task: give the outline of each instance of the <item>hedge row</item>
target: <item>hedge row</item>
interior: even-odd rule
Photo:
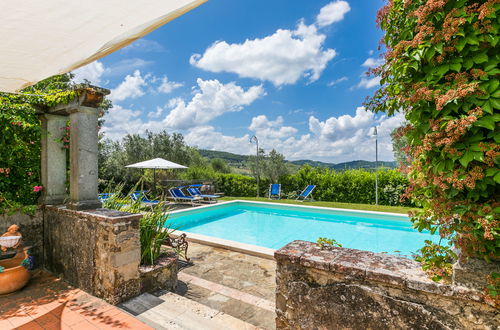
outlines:
[[[277,182],[282,184],[283,196],[300,191],[310,184],[317,186],[313,193],[314,199],[322,201],[375,204],[375,173],[364,170],[350,170],[339,172],[328,169],[314,168],[305,165],[298,172],[283,177]],[[400,202],[400,198],[408,185],[408,181],[405,175],[396,170],[382,170],[378,172],[379,204],[384,205],[412,206],[409,201]],[[219,191],[224,192],[227,196],[244,197],[256,196],[256,179],[247,176],[235,174],[225,174],[217,173],[215,182]],[[270,181],[266,179],[260,179],[260,186],[261,197],[267,193]]]

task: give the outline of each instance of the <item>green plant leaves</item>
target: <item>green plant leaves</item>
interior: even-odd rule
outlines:
[[[484,52],[479,54],[478,54],[473,57],[472,58],[473,62],[477,64],[478,64],[489,61],[488,60],[488,57],[486,53]]]

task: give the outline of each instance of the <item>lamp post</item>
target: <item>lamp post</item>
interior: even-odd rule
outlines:
[[[257,199],[259,196],[259,178],[260,174],[259,167],[259,144],[258,139],[255,135],[250,138],[250,143],[254,142],[255,140],[256,146],[256,172],[257,190]]]
[[[374,129],[375,141],[375,154],[376,158],[375,163],[376,168],[375,169],[376,178],[375,179],[375,202],[377,206],[378,204],[378,137],[377,128],[375,125]]]

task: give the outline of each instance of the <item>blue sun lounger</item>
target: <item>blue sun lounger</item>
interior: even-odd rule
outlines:
[[[114,195],[114,193],[100,193],[98,196],[98,200],[102,202],[103,202],[113,197]]]
[[[130,196],[133,202],[137,202],[138,201],[145,206],[149,206],[149,207],[153,208],[153,206],[157,205],[161,202],[157,200],[152,200],[148,199],[145,195],[145,192],[141,191],[134,191]]]
[[[173,188],[169,189],[170,196],[171,195],[175,202],[190,202],[192,206],[195,206],[195,202],[199,201],[200,199],[199,197],[187,196],[184,194],[180,188]]]
[[[187,189],[188,193],[193,197],[197,197],[201,198],[206,199],[208,203],[217,203],[217,198],[221,197],[217,195],[212,195],[202,194],[198,188],[194,187],[190,187],[188,188]]]
[[[308,199],[311,201],[313,201],[312,195],[312,191],[316,188],[316,185],[308,185],[296,198],[296,200],[299,200],[304,201]]]
[[[280,199],[281,197],[281,184],[270,184],[269,191],[268,195],[269,199]]]

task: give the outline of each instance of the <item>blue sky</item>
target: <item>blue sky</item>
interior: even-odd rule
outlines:
[[[146,129],[182,133],[190,145],[202,148],[248,154],[254,151],[255,146],[249,143],[249,137],[256,135],[266,152],[274,148],[285,155],[287,159],[309,159],[336,162],[364,159],[374,160],[374,139],[371,133],[375,124],[379,129],[380,160],[392,160],[393,156],[389,132],[400,125],[404,118],[400,115],[390,118],[365,111],[361,105],[366,96],[373,94],[379,84],[377,78],[364,76],[367,69],[380,63],[378,44],[382,34],[375,26],[375,14],[383,1],[358,1],[210,0],[204,4],[121,50],[75,71],[76,80],[88,79],[93,83],[110,89],[114,107],[107,116],[104,131],[108,138],[119,139],[128,133],[144,133]]]

